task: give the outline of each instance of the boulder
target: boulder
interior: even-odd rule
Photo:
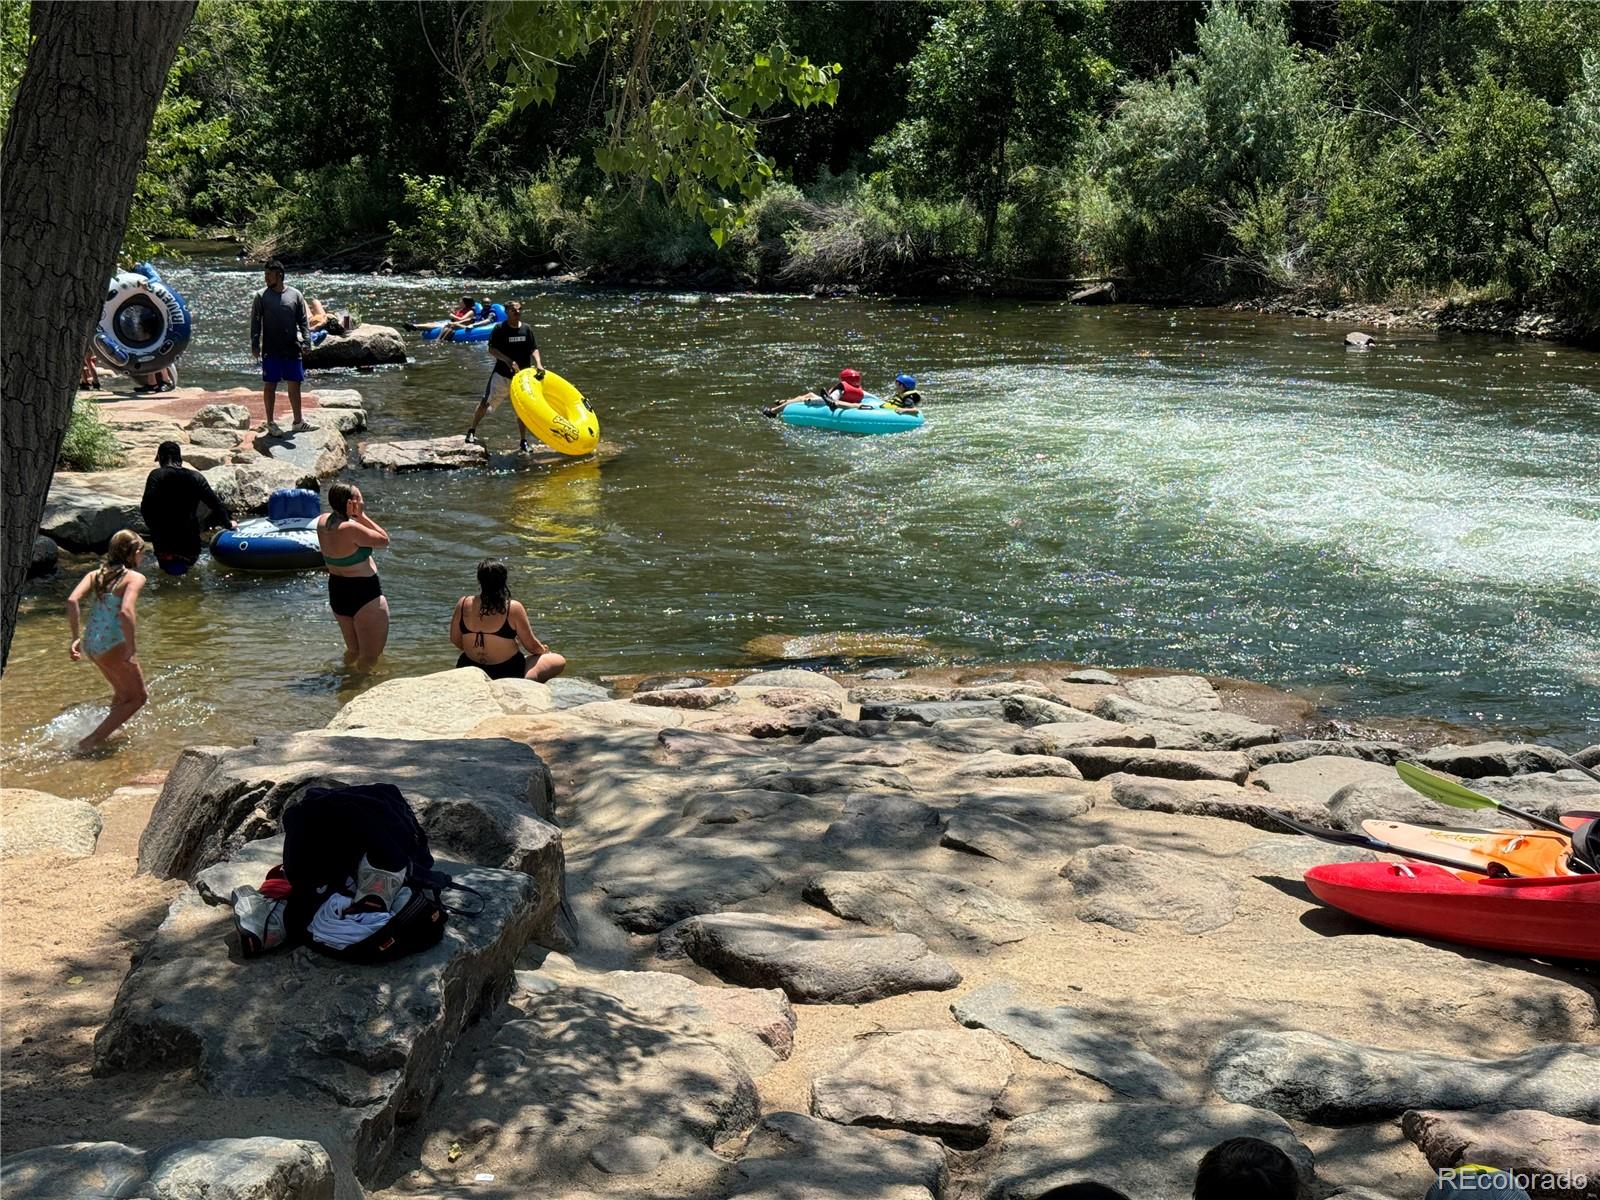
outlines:
[[[528,1016],[507,1021],[453,1087],[450,1102],[439,1107],[422,1138],[421,1166],[436,1178],[454,1178],[492,1164],[497,1186],[516,1196],[549,1196],[558,1181],[579,1176],[591,1162],[608,1173],[633,1174],[650,1170],[668,1153],[701,1151],[749,1129],[761,1112],[751,1072],[717,1040],[682,1024],[672,1012],[642,1013],[603,988],[574,984],[539,995],[522,994],[516,1003]],[[660,1145],[626,1144],[632,1138],[654,1138]]]
[[[1070,758],[1078,749],[1094,747],[1117,747],[1154,748],[1155,736],[1148,731],[1097,718],[1085,713],[1080,713],[1070,721],[1054,722],[1032,727],[1016,745],[1018,752],[1047,754]]]
[[[1600,810],[1600,783],[1578,770],[1569,769],[1551,773],[1530,774],[1481,780],[1475,789],[1491,795],[1497,800],[1555,819],[1566,813],[1578,810]],[[1501,824],[1507,824],[1506,818],[1501,817]],[[1513,820],[1509,824],[1521,824]]]
[[[327,729],[356,735],[404,738],[454,737],[463,735],[488,718],[506,713],[521,715],[550,711],[555,707],[547,686],[530,680],[491,680],[477,667],[463,667],[421,676],[392,679],[371,687],[349,702],[328,722]]]
[[[914,790],[912,783],[903,773],[892,769],[868,769],[847,765],[800,770],[763,764],[752,771],[743,779],[747,786],[812,795],[836,792],[896,791],[909,792]]]
[[[1329,798],[1326,805],[1332,824],[1347,831],[1360,832],[1362,820],[1379,819],[1427,825],[1467,826],[1491,829],[1505,826],[1506,818],[1493,810],[1463,810],[1442,806],[1422,796],[1394,776],[1388,779],[1347,784]]]
[[[1050,785],[1048,778],[1039,781],[1047,786],[1031,786],[1027,780],[993,786],[961,797],[947,821],[941,839],[941,845],[1005,862],[1060,853],[1073,838],[1072,820],[1093,807],[1093,795],[1085,790],[1070,790],[1071,784]]]
[[[1082,775],[1073,764],[1056,756],[998,751],[985,751],[960,764],[954,772],[957,777],[990,779],[1054,777],[1075,780],[1082,780]]]
[[[55,855],[73,858],[87,857],[93,853],[103,824],[99,810],[88,802],[25,789],[0,789],[0,861],[39,855]]]
[[[147,1176],[144,1152],[118,1142],[81,1142],[41,1147],[21,1152],[9,1150],[0,1163],[0,1192],[9,1200],[117,1200],[136,1195]]]
[[[1118,685],[1122,681],[1116,676],[1103,670],[1090,668],[1072,671],[1065,674],[1062,679],[1067,683],[1112,686]]]
[[[1079,720],[1082,715],[1080,711],[1051,699],[1032,695],[1021,694],[1004,696],[1001,700],[1004,720],[1027,727]]]
[[[841,818],[827,827],[822,836],[823,843],[834,848],[893,849],[912,849],[934,845],[938,841],[940,818],[938,810],[910,797],[893,793],[852,793],[845,798]]]
[[[1482,1059],[1420,1051],[1373,1047],[1312,1033],[1244,1029],[1225,1035],[1217,1044],[1208,1066],[1214,1089],[1227,1099],[1270,1109],[1290,1118],[1336,1125],[1386,1120],[1413,1108],[1455,1111],[1483,1107],[1528,1108],[1589,1122],[1600,1121],[1600,1046],[1569,1043],[1544,1045],[1499,1059]]]
[[[908,722],[862,722],[863,725],[883,726],[892,731],[900,731],[905,736],[927,741],[933,747],[953,753],[972,755],[1009,754],[1027,747],[1030,733],[1003,719],[994,717],[942,719],[929,726]]]
[[[305,733],[261,739],[244,749],[191,748],[184,751],[168,775],[139,843],[139,869],[164,878],[193,878],[195,873],[232,855],[243,843],[277,831],[282,808],[306,787],[383,782],[399,787],[418,815],[435,854],[531,874],[538,883],[537,934],[543,944],[563,944],[556,920],[564,889],[564,865],[560,830],[550,823],[552,792],[549,771],[528,746],[502,739],[433,740],[421,754],[415,741]]]
[[[803,745],[788,757],[796,767],[815,765],[819,767],[835,767],[847,765],[882,767],[900,767],[917,763],[921,757],[916,748],[903,741],[870,741],[852,738],[834,738]]]
[[[382,1170],[393,1148],[397,1125],[418,1117],[440,1084],[451,1051],[468,1023],[508,991],[514,959],[536,932],[540,888],[525,874],[442,862],[441,868],[482,895],[482,911],[451,913],[440,944],[382,966],[347,964],[304,947],[249,961],[226,951],[234,927],[229,905],[207,903],[206,896],[227,897],[236,886],[259,884],[267,865],[281,856],[281,845],[255,843],[230,860],[209,869],[177,898],[120,988],[109,1021],[94,1038],[96,1074],[143,1068],[193,1068],[195,1082],[223,1105],[236,1098],[260,1108],[262,1099],[295,1105],[299,1117],[314,1107],[326,1111],[321,1123],[361,1179],[370,1181]]]
[[[1249,764],[1241,753],[1171,750],[1105,745],[1061,748],[1060,754],[1076,765],[1085,779],[1096,780],[1119,772],[1168,779],[1225,781],[1242,784],[1249,774]]]
[[[1056,691],[1044,684],[1025,680],[1003,679],[969,684],[956,687],[949,697],[955,700],[994,699],[1001,700],[1011,697],[1024,696],[1047,699],[1056,699]]]
[[[274,461],[290,465],[302,476],[314,476],[320,480],[331,478],[347,466],[348,450],[343,436],[335,428],[314,427],[306,430],[275,435],[264,433],[254,435],[253,446],[258,453]]]
[[[710,913],[768,891],[782,878],[775,869],[738,842],[720,838],[669,838],[637,839],[605,848],[585,864],[585,878],[600,897],[601,906],[614,922],[634,933],[651,933],[701,913]]]
[[[1491,1164],[1498,1170],[1534,1177],[1528,1190],[1535,1200],[1591,1200],[1600,1194],[1600,1126],[1526,1109],[1490,1113],[1472,1112],[1407,1111],[1402,1118],[1402,1129],[1436,1170],[1471,1164]],[[1547,1177],[1550,1185],[1541,1186],[1540,1176]],[[1568,1186],[1560,1185],[1564,1175]]]
[[[1118,1095],[1136,1101],[1193,1102],[1193,1091],[1166,1065],[1130,1041],[1100,1028],[1087,1014],[1066,1005],[1046,1007],[1028,1005],[1011,985],[1002,983],[985,986],[953,1003],[950,1011],[963,1026],[993,1030],[1034,1058],[1066,1068],[1105,1085]]]
[[[59,548],[56,542],[50,537],[40,534],[33,539],[30,556],[28,574],[30,578],[53,573],[57,568],[59,557]]]
[[[350,388],[319,388],[313,394],[319,409],[336,409],[341,408],[356,409],[365,408],[365,402],[359,390]]]
[[[736,687],[800,689],[819,691],[842,701],[846,698],[847,692],[843,685],[830,677],[819,672],[795,668],[786,668],[752,674],[736,680]]]
[[[1256,780],[1271,793],[1324,806],[1344,787],[1358,783],[1386,784],[1397,779],[1392,765],[1348,756],[1315,756],[1292,762],[1267,764],[1257,767]]]
[[[977,1145],[987,1140],[992,1112],[1012,1073],[1010,1054],[1003,1042],[992,1033],[962,1029],[922,1029],[885,1035],[853,1048],[849,1059],[812,1082],[812,1114],[840,1124],[892,1128],[936,1136],[958,1145]]]
[[[879,1132],[847,1127],[790,1112],[778,1112],[766,1115],[755,1128],[737,1167],[730,1200],[933,1200],[944,1195],[947,1172],[944,1151],[936,1140],[898,1131]]]
[[[147,535],[149,531],[138,509],[149,468],[135,468],[98,472],[58,472],[52,477],[38,532],[70,550],[103,552],[115,532],[125,528]]]
[[[238,404],[225,403],[223,404],[208,404],[199,409],[183,428],[187,430],[216,429],[244,431],[251,427],[251,416],[248,408]]]
[[[304,369],[312,370],[405,363],[407,359],[405,344],[398,330],[385,325],[362,323],[338,336],[329,335],[303,352]]]
[[[1600,743],[1585,748],[1570,756],[1573,762],[1590,769],[1600,769]]]
[[[1221,701],[1211,684],[1204,677],[1188,675],[1140,678],[1123,681],[1123,688],[1129,697],[1144,704],[1160,708],[1197,712],[1221,709]]]
[[[685,957],[733,982],[750,987],[781,987],[792,1000],[804,1003],[862,1003],[913,991],[950,989],[960,983],[961,975],[950,963],[930,953],[922,939],[910,934],[867,936],[804,919],[776,917],[763,914],[724,912],[690,918],[662,932],[660,950],[664,958]]]
[[[654,676],[641,681],[634,687],[634,696],[660,691],[696,689],[709,686],[709,679],[697,676]]]
[[[1114,803],[1129,809],[1209,817],[1237,821],[1272,832],[1282,832],[1284,827],[1274,814],[1284,812],[1298,820],[1320,824],[1325,823],[1327,814],[1323,807],[1291,796],[1277,796],[1257,788],[1248,788],[1224,781],[1153,779],[1145,776],[1118,773],[1106,776]]]
[[[1564,754],[1559,751],[1537,745],[1492,741],[1463,746],[1449,744],[1429,750],[1414,757],[1419,765],[1467,779],[1557,771],[1569,765]]]
[[[635,695],[631,703],[662,707],[671,707],[695,710],[703,710],[735,703],[738,698],[734,690],[730,688],[695,687],[697,688],[663,689]]]
[[[886,926],[930,940],[941,937],[995,946],[1019,941],[1040,926],[1039,916],[1024,903],[949,875],[915,870],[875,870],[871,871],[829,871],[816,876],[803,888],[804,899],[842,918],[871,925]]]
[[[705,825],[725,825],[764,819],[795,803],[802,798],[796,793],[759,789],[736,789],[725,791],[711,791],[693,795],[683,804],[682,815]]]
[[[265,513],[270,495],[278,489],[298,487],[310,476],[292,463],[268,457],[259,457],[245,463],[217,466],[202,472],[219,498],[236,517],[249,513]]]
[[[315,1141],[254,1137],[177,1143],[147,1156],[149,1175],[145,1187],[154,1200],[333,1200],[335,1189],[334,1167],[326,1150]]]
[[[366,430],[367,424],[367,412],[360,408],[316,408],[305,412],[305,418],[308,423],[318,427],[331,429],[345,435]]]
[[[1148,924],[1198,935],[1231,923],[1239,903],[1238,884],[1224,872],[1182,855],[1107,843],[1078,852],[1059,872],[1071,881],[1077,896],[1077,916],[1082,921],[1103,923],[1130,933]]]
[[[1190,1200],[1196,1163],[1208,1148],[1235,1137],[1254,1137],[1271,1143],[1289,1155],[1299,1175],[1301,1195],[1310,1195],[1315,1177],[1313,1156],[1284,1120],[1271,1113],[1233,1104],[1183,1105],[1079,1101],[1055,1105],[1017,1120],[1007,1128],[983,1194],[985,1200],[1035,1200],[1049,1189],[1073,1183],[1096,1182],[1142,1200]]]
[[[976,718],[1004,720],[1004,704],[998,699],[961,700],[914,702],[867,702],[860,706],[861,720],[908,721],[928,726],[942,721]]]
[[[488,466],[489,452],[481,442],[468,443],[457,435],[436,438],[385,442],[360,442],[357,455],[363,467],[401,473],[423,470],[448,470]]]
[[[1363,332],[1356,331],[1345,334],[1344,344],[1348,347],[1360,350],[1369,349],[1377,340],[1371,335]]]
[[[1162,708],[1129,698],[1110,694],[1099,701],[1092,712],[1100,718],[1140,728],[1153,733],[1157,748],[1188,750],[1235,750],[1276,741],[1280,737],[1277,729],[1235,714],[1215,710],[1193,711]]]
[[[610,690],[599,684],[577,677],[569,677],[564,675],[550,681],[545,685],[551,698],[553,708],[559,711],[589,703],[606,702],[612,698]]]
[[[1254,769],[1259,769],[1270,764],[1291,763],[1314,757],[1342,756],[1391,765],[1409,752],[1402,743],[1390,741],[1353,740],[1347,741],[1323,739],[1271,743],[1248,748],[1245,752]]]
[[[617,998],[646,1020],[656,1022],[677,1021],[693,1028],[694,1033],[727,1042],[734,1031],[763,1045],[769,1053],[764,1057],[763,1068],[776,1059],[787,1059],[792,1051],[797,1020],[794,1008],[781,990],[700,985],[680,975],[656,971],[611,971],[588,985]]]
[[[683,765],[734,758],[766,760],[770,747],[750,737],[702,731],[667,728],[662,730],[655,736],[660,755],[668,763]],[[765,765],[758,771],[770,774],[783,772],[781,767]],[[784,787],[777,790],[797,791],[795,787]]]
[[[953,698],[954,689],[944,686],[911,683],[901,684],[878,684],[858,686],[849,689],[847,695],[848,700],[859,705],[872,703],[905,704],[935,701],[946,701]]]

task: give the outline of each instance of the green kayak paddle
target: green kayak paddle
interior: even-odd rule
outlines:
[[[1395,768],[1401,779],[1409,786],[1431,800],[1447,806],[1472,810],[1492,809],[1518,818],[1532,825],[1566,835],[1570,839],[1573,831],[1561,823],[1501,802],[1451,779],[1406,762],[1396,762]],[[1594,874],[1596,867],[1574,853],[1571,861],[1575,870]]]
[[[1301,822],[1274,810],[1271,815],[1287,828],[1297,833],[1335,844],[1353,846],[1408,859],[1426,862],[1455,871],[1465,871],[1497,878],[1510,876],[1510,871],[1498,862],[1481,866],[1465,864],[1448,858],[1397,847],[1381,839],[1362,833],[1355,833]]]

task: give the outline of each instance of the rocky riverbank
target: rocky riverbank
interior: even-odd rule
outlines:
[[[1299,874],[1341,851],[1274,832],[1268,807],[1351,828],[1373,815],[1445,820],[1393,777],[1398,741],[1309,737],[1317,718],[1256,688],[1216,688],[1200,677],[1107,674],[1041,666],[865,679],[798,671],[653,681],[622,694],[579,680],[491,683],[473,668],[381,684],[346,706],[324,730],[184,753],[161,785],[113,798],[147,813],[125,910],[87,914],[66,900],[102,854],[83,811],[36,795],[31,828],[76,831],[19,845],[8,818],[6,901],[25,950],[7,954],[9,1057],[7,1196],[62,1195],[62,1180],[182,1170],[256,1181],[224,1194],[268,1200],[320,1197],[878,1197],[1030,1200],[1055,1183],[1095,1179],[1147,1200],[1184,1198],[1202,1151],[1234,1133],[1267,1137],[1298,1163],[1306,1196],[1420,1196],[1436,1166],[1472,1161],[1600,1176],[1600,996],[1594,971],[1385,935],[1312,902]],[[343,966],[304,949],[246,962],[232,945],[227,893],[276,862],[278,813],[311,782],[395,782],[414,803],[438,855],[487,898],[482,914],[456,917],[439,947],[385,968]],[[1549,813],[1600,806],[1600,786],[1535,748],[1433,746],[1412,755]],[[140,946],[125,979],[102,951],[95,1002],[54,1008],[89,976],[80,942],[110,946],[109,925]],[[122,863],[133,866],[128,812],[118,810]],[[66,908],[53,937],[38,924]]]

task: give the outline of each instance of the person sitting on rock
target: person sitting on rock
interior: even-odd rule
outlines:
[[[1276,1146],[1257,1138],[1236,1137],[1214,1146],[1202,1158],[1197,1171],[1193,1191],[1194,1200],[1297,1200],[1299,1189],[1298,1173],[1290,1157]]]
[[[777,418],[788,405],[799,403],[814,405],[825,405],[831,409],[842,407],[860,407],[865,396],[861,383],[861,376],[858,370],[846,367],[840,371],[837,383],[825,385],[761,410],[764,416]]]
[[[533,632],[524,604],[509,597],[507,568],[503,562],[485,558],[477,568],[479,595],[460,597],[451,618],[450,640],[461,652],[456,668],[476,666],[492,679],[524,678],[542,683],[559,675],[566,665],[565,657],[550,650]],[[534,656],[531,664],[523,651]]]
[[[236,529],[236,523],[208,482],[199,472],[183,465],[180,446],[175,441],[163,441],[157,449],[157,468],[149,473],[140,506],[141,514],[149,530],[158,565],[167,575],[178,576],[185,574],[199,557],[202,547],[199,513],[203,509],[209,514],[211,525]]]
[[[910,415],[919,414],[922,401],[921,393],[917,390],[917,380],[908,373],[901,373],[895,377],[893,394],[886,399],[886,406],[896,411]]]

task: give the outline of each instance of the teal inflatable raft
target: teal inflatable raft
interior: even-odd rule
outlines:
[[[789,404],[782,409],[781,420],[790,425],[858,434],[879,434],[900,432],[921,428],[925,422],[923,415],[900,412],[888,407],[877,396],[867,395],[861,407],[837,407],[831,409],[822,401]]]

